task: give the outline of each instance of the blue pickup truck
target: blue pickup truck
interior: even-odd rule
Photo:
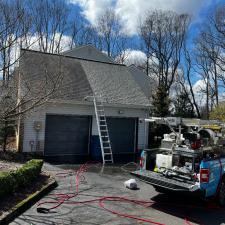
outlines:
[[[150,149],[146,149],[141,152],[140,163],[140,168],[136,171],[132,172],[132,174],[141,180],[150,184],[159,192],[166,192],[170,191],[181,192],[187,192],[200,195],[203,199],[216,198],[221,206],[225,206],[225,155],[224,150],[225,146],[224,141],[214,144],[215,143],[202,144],[205,140],[201,135],[191,133],[192,137],[190,139],[190,135],[184,138],[182,136],[180,144],[176,142],[176,137],[165,136],[160,147],[161,148]],[[213,133],[206,129],[203,133]],[[192,138],[194,134],[195,138]]]

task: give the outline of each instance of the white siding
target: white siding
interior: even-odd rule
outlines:
[[[27,116],[24,121],[24,128],[23,151],[26,152],[30,152],[31,150],[36,151],[34,146],[32,150],[30,143],[33,142],[35,143],[37,138],[37,133],[34,129],[34,122],[37,121],[41,122],[42,126],[41,130],[38,134],[38,138],[40,145],[40,151],[43,151],[44,147],[45,129],[45,122],[46,114],[51,114],[74,115],[92,115],[92,135],[98,135],[97,127],[94,110],[94,107],[90,105],[80,105],[57,103],[59,104],[50,104]],[[138,109],[125,108],[115,107],[106,107],[105,112],[106,116],[119,117],[123,117],[146,118],[146,110]],[[140,149],[144,148],[146,144],[145,127],[144,123],[138,123],[138,148]],[[123,113],[121,114],[117,113],[121,110]]]

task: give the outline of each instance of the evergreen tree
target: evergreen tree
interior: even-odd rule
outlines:
[[[189,98],[187,94],[183,93],[181,93],[174,102],[175,109],[174,116],[185,118],[191,118],[195,117],[194,109],[193,108]]]
[[[153,107],[153,115],[155,116],[164,117],[169,115],[170,114],[169,110],[170,102],[169,95],[166,89],[163,85],[160,85],[157,89],[155,94],[153,96],[153,103],[152,101]]]

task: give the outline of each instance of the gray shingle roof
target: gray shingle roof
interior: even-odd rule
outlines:
[[[53,97],[57,99],[68,100],[84,100],[85,97],[95,95],[104,97],[107,102],[113,104],[118,104],[138,106],[145,107],[149,106],[149,101],[131,74],[126,66],[117,64],[93,61],[93,60],[80,59],[59,55],[51,54],[27,50],[23,50],[20,62],[20,70],[23,74],[22,79],[32,81],[32,88],[35,89],[40,87],[40,80],[44,80],[46,71],[52,80],[59,72],[59,68],[63,75],[62,82],[58,90]]]
[[[46,89],[46,92],[52,89],[54,84],[58,85],[55,92],[51,97],[56,99],[69,100],[82,100],[88,95],[93,95],[93,93],[84,71],[79,61],[75,59],[51,54],[47,54],[39,52],[25,50],[20,54],[23,54],[20,63],[21,79],[25,84],[30,86],[31,92],[32,95],[39,94],[40,88]],[[56,78],[58,80],[56,83]]]
[[[93,46],[91,45],[85,45],[83,46],[77,47],[71,50],[66,51],[61,53],[63,55],[75,57],[91,60],[99,61],[101,62],[114,63],[114,60],[109,57],[105,54],[100,51]]]
[[[96,96],[104,96],[105,100],[110,103],[115,103],[141,106],[145,106],[149,105],[149,101],[144,94],[129,72],[126,66],[118,65],[113,65],[102,63],[91,62],[85,61],[81,61],[81,63],[89,81],[93,91]]]
[[[152,95],[152,92],[154,89],[155,82],[148,76],[142,71],[134,65],[130,65],[128,68],[129,71],[133,76],[135,80],[139,85],[147,98],[150,99],[151,99]]]

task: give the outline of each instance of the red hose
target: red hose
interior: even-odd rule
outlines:
[[[83,201],[71,201],[71,199],[79,195],[79,187],[80,183],[85,181],[85,177],[83,174],[87,171],[89,167],[93,165],[93,164],[96,165],[96,162],[88,162],[84,164],[76,171],[72,171],[55,174],[59,177],[63,177],[63,178],[68,176],[75,175],[75,193],[70,193],[68,194],[64,193],[60,193],[50,194],[53,195],[56,199],[57,200],[45,201],[41,202],[37,204],[37,208],[41,208],[40,206],[48,204],[52,204],[54,206],[47,208],[42,208],[47,211],[49,211],[57,208],[63,204],[69,204],[73,205],[77,204],[94,203],[98,203],[99,206],[106,211],[118,216],[136,220],[139,221],[151,224],[160,225],[166,225],[163,223],[161,223],[150,219],[139,217],[125,213],[123,213],[107,208],[106,207],[104,203],[106,201],[112,201],[121,202],[119,203],[125,202],[138,205],[144,207],[148,207],[155,203],[154,201],[147,201],[132,199],[126,197],[114,196],[104,196],[89,200]],[[188,225],[192,225],[187,218],[184,218],[184,222]],[[72,190],[73,187],[72,182],[72,178],[70,181],[70,189]]]

